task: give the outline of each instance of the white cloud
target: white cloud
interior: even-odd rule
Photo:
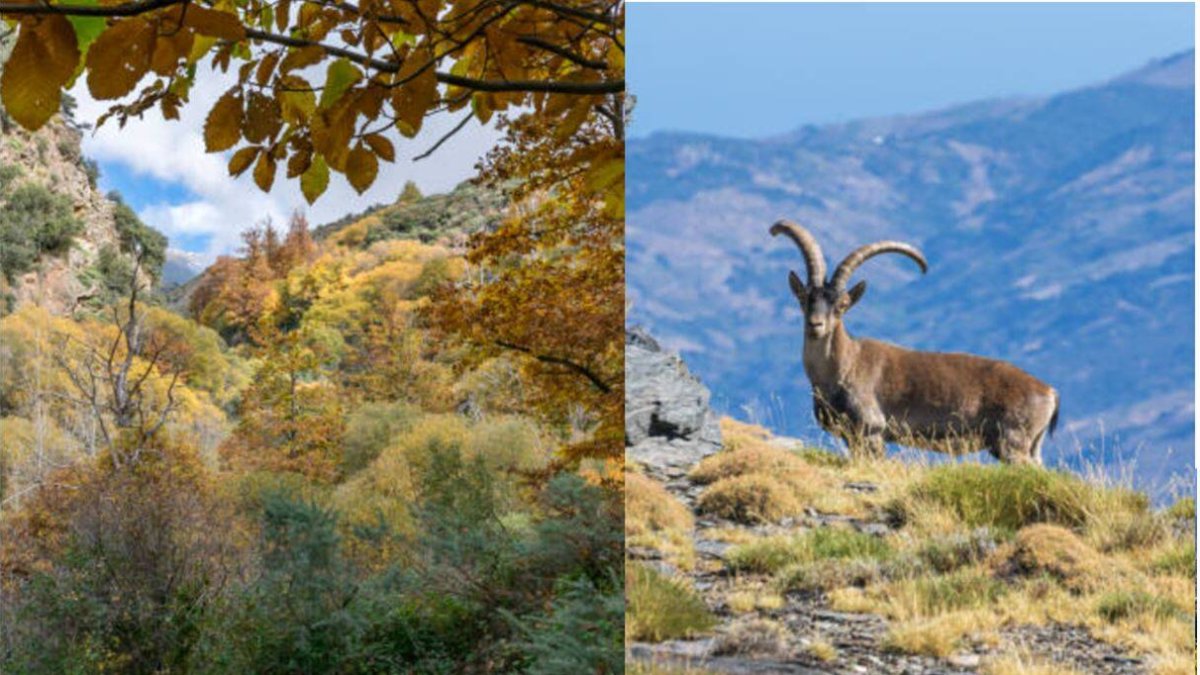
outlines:
[[[416,139],[393,138],[397,145],[397,161],[381,164],[377,180],[367,192],[359,196],[339,174],[332,174],[328,191],[311,208],[302,196],[297,180],[287,180],[281,170],[270,193],[262,193],[254,184],[249,171],[235,180],[226,170],[229,153],[205,153],[202,133],[204,120],[215,101],[233,82],[232,73],[201,72],[178,121],[164,120],[156,109],[145,114],[143,119],[131,119],[122,130],[113,120],[83,138],[84,153],[104,165],[121,165],[135,176],[181,185],[192,194],[185,202],[142,196],[148,204],[139,214],[143,220],[171,237],[210,235],[208,250],[199,252],[208,260],[237,248],[240,231],[266,217],[283,224],[294,209],[303,209],[315,226],[375,204],[393,202],[407,180],[413,180],[426,193],[443,192],[473,175],[476,162],[499,138],[499,132],[472,122],[427,159],[414,163],[411,158],[427,149],[458,122],[463,112],[430,118]],[[91,123],[107,110],[110,103],[93,100],[81,84],[71,92],[79,102],[77,119]]]

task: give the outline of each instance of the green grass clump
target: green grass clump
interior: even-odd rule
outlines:
[[[817,466],[835,468],[841,468],[849,465],[849,459],[844,455],[829,451],[815,448],[806,447],[794,452],[796,456],[808,463]]]
[[[935,467],[911,489],[910,497],[934,503],[951,510],[964,523],[973,527],[988,526],[1012,532],[1032,523],[1052,523],[1070,527],[1084,526],[1094,515],[1116,511],[1143,512],[1148,511],[1148,501],[1144,495],[1120,488],[1101,488],[1069,474],[1026,465],[984,465],[963,463]],[[905,505],[901,504],[899,509],[903,515]]]
[[[792,565],[830,559],[851,559],[886,560],[895,555],[892,548],[884,539],[850,530],[819,528],[797,536],[787,535],[768,537],[736,547],[729,552],[727,561],[731,569],[748,572],[772,574]]]
[[[1097,611],[1101,618],[1111,623],[1115,623],[1126,618],[1147,615],[1162,619],[1167,619],[1186,616],[1185,610],[1178,604],[1172,600],[1142,591],[1118,591],[1104,595],[1098,602]]]
[[[920,612],[926,616],[932,616],[955,610],[987,606],[995,602],[1005,594],[1007,589],[1004,583],[989,575],[976,570],[963,569],[947,575],[920,578],[913,581],[915,594]]]
[[[1172,519],[1176,519],[1183,520],[1187,519],[1196,520],[1196,503],[1194,498],[1190,497],[1186,497],[1178,500],[1164,511],[1165,515]]]
[[[1153,562],[1154,571],[1161,574],[1169,574],[1193,578],[1197,577],[1197,566],[1196,547],[1194,542],[1186,542],[1178,545],[1157,557]]]
[[[670,578],[647,566],[638,564],[627,564],[626,569],[626,612],[625,623],[626,639],[655,642],[671,639],[688,637],[700,634],[712,628],[716,621],[701,598],[684,582]]]

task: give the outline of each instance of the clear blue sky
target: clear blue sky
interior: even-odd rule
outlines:
[[[1191,3],[1093,4],[668,4],[634,3],[628,6],[627,80],[637,102],[630,131],[634,137],[665,130],[706,132],[738,137],[758,137],[789,131],[802,125],[927,110],[989,97],[1048,94],[1098,82],[1159,58],[1194,47],[1194,8]]]

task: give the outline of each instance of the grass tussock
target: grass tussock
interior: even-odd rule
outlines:
[[[1184,609],[1173,600],[1143,591],[1123,591],[1110,592],[1100,597],[1097,606],[1097,614],[1107,622],[1113,623],[1133,617],[1147,616],[1159,619],[1170,619],[1184,616]]]
[[[755,524],[776,522],[786,517],[800,515],[806,503],[798,493],[798,488],[790,483],[767,475],[752,474],[723,479],[713,484],[702,494],[697,507],[701,513],[726,519],[745,524]]]
[[[689,509],[656,481],[634,472],[625,472],[625,529],[627,545],[648,547],[660,551],[676,566],[690,568],[694,563],[694,550],[690,532],[694,524],[694,519]]]
[[[883,560],[891,558],[895,552],[885,539],[851,530],[822,528],[808,531],[800,535],[783,535],[767,537],[731,549],[727,555],[727,562],[730,568],[736,571],[766,574],[773,574],[792,565],[831,559],[844,560],[852,559]]]
[[[627,564],[626,569],[626,607],[625,628],[627,640],[658,642],[670,639],[691,637],[711,630],[716,620],[703,601],[685,581],[670,578],[647,566],[638,564]]]
[[[1121,488],[1097,486],[1073,475],[1026,465],[984,465],[963,463],[931,467],[911,488],[907,499],[896,505],[897,514],[905,516],[924,501],[947,508],[964,524],[970,527],[986,526],[1011,531],[1036,523],[1049,523],[1072,527],[1081,527],[1115,513],[1144,513],[1148,511],[1148,501],[1145,495]]]
[[[693,482],[704,485],[711,484],[723,479],[756,474],[785,477],[796,483],[812,479],[816,474],[811,466],[794,453],[764,444],[747,446],[736,450],[727,449],[707,457],[698,464],[689,474]]]
[[[1026,577],[1048,576],[1069,590],[1077,593],[1092,590],[1107,579],[1111,580],[1113,574],[1125,574],[1127,570],[1115,568],[1111,561],[1106,561],[1091,547],[1068,529],[1055,525],[1039,524],[1027,527],[1018,532],[1012,543],[997,555],[997,571],[1003,575],[1018,575]]]
[[[1158,574],[1180,576],[1195,580],[1197,576],[1197,555],[1195,541],[1182,541],[1174,544],[1165,551],[1154,558],[1152,565],[1153,571]]]
[[[718,638],[713,652],[718,655],[760,656],[779,656],[787,653],[790,634],[787,628],[778,621],[761,618],[744,618],[736,621],[723,633]]]
[[[685,505],[668,492],[662,484],[640,474],[629,472],[625,473],[625,493],[626,511],[625,528],[627,536],[634,536],[661,532],[682,531],[686,532],[691,530],[694,524],[692,515]]]

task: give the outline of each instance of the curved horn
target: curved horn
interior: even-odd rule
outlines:
[[[825,261],[821,249],[816,240],[809,232],[799,225],[788,220],[780,220],[770,228],[771,235],[776,236],[782,233],[786,235],[794,241],[799,248],[805,259],[808,273],[809,287],[819,288],[824,284],[825,276]]]
[[[855,270],[862,264],[872,257],[886,253],[897,253],[907,256],[920,266],[922,273],[927,271],[928,265],[922,253],[914,247],[900,242],[892,241],[880,241],[860,247],[847,256],[836,269],[830,284],[835,288],[842,290]]]

